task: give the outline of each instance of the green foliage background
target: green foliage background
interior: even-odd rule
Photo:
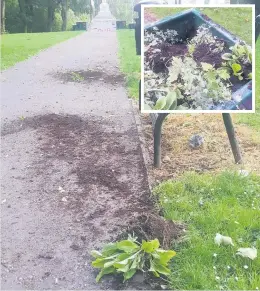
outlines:
[[[72,30],[72,26],[78,21],[89,21],[92,15],[93,11],[91,7],[90,0],[35,0],[31,0],[27,2],[30,3],[32,8],[32,16],[26,16],[26,20],[29,28],[28,32],[48,32],[48,8],[51,6],[54,10],[54,19],[52,25],[52,31],[62,31],[62,5],[63,1],[64,1],[68,4],[67,15],[67,30]],[[21,33],[25,32],[23,23],[25,15],[22,15],[18,0],[5,0],[5,33]],[[94,3],[97,12],[101,0],[95,0]]]

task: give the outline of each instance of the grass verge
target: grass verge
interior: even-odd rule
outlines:
[[[21,61],[25,60],[34,55],[38,53],[40,50],[45,49],[55,44],[76,36],[83,32],[79,31],[70,31],[66,32],[62,32],[40,33],[32,33],[10,34],[6,34],[1,36],[1,70],[7,69],[12,66]]]
[[[200,11],[205,14],[209,17],[214,21],[241,38],[243,40],[250,44],[252,43],[252,8],[199,8]],[[148,8],[144,10],[151,13],[160,18],[166,17],[185,10],[190,8],[158,8]],[[241,26],[241,21],[243,22],[243,26]]]
[[[135,41],[134,30],[119,30],[117,33],[119,45],[120,70],[126,75],[128,93],[131,98],[138,99],[139,93],[139,82],[141,75],[141,71],[140,56],[137,56],[136,53]]]
[[[244,258],[235,254],[239,247],[256,247],[259,252],[260,244],[260,176],[252,176],[245,177],[231,172],[225,172],[217,175],[188,173],[179,180],[165,182],[156,187],[154,191],[157,196],[166,218],[171,220],[180,222],[186,225],[186,237],[181,241],[173,243],[173,249],[178,253],[172,265],[172,273],[170,277],[170,288],[180,290],[255,290],[260,287],[260,257],[252,261],[248,258]],[[214,241],[217,232],[233,239],[234,246],[228,245],[217,246]]]
[[[256,68],[255,73],[256,71],[256,87],[255,91],[256,99],[256,113],[254,114],[245,114],[235,115],[235,121],[239,123],[248,125],[256,129],[259,129],[260,127],[260,39],[259,39],[256,44]]]

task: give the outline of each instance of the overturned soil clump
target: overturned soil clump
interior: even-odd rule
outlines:
[[[161,247],[165,249],[171,249],[172,244],[173,240],[178,240],[182,236],[186,226],[179,224],[175,223],[172,221],[167,220],[160,216],[156,213],[147,213],[138,217],[137,224],[133,230],[135,230],[141,238],[142,236],[147,240],[152,240],[157,237],[160,242]]]

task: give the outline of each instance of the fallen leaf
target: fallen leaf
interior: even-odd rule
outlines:
[[[171,160],[169,156],[165,156],[163,160],[163,162],[171,162]]]
[[[253,259],[257,258],[257,249],[255,248],[239,248],[236,254],[241,256],[244,257],[250,258],[251,260],[255,260]]]
[[[215,238],[214,240],[217,245],[222,245],[220,244],[229,245],[235,246],[234,245],[232,241],[232,238],[227,236],[224,236],[218,233],[217,233]]]
[[[238,173],[243,176],[246,177],[249,175],[249,172],[245,170],[239,170],[239,172]]]

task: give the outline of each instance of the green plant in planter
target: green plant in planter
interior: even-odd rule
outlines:
[[[160,97],[162,98],[158,99],[154,107],[152,108],[155,110],[175,110],[177,107],[177,92],[175,91],[169,91],[167,95],[164,97]]]
[[[222,59],[227,62],[223,62],[223,66],[228,69],[232,72],[234,76],[238,77],[239,80],[243,80],[243,76],[242,64],[252,64],[252,52],[250,47],[245,44],[243,45],[236,43],[233,47],[229,47],[232,52],[233,53],[226,53],[222,55]],[[248,78],[246,79],[252,79],[252,75],[251,73],[247,76]]]
[[[235,63],[231,65],[231,67],[233,71],[233,75],[238,77],[239,80],[243,80],[243,76],[242,75],[243,73],[241,65],[237,63]]]
[[[124,282],[132,277],[139,270],[145,272],[152,272],[154,276],[159,277],[161,274],[167,276],[170,274],[170,270],[168,266],[169,261],[177,254],[171,250],[164,250],[159,248],[160,246],[158,239],[147,241],[138,242],[136,237],[129,236],[128,239],[113,243],[110,243],[103,247],[101,252],[95,250],[91,252],[92,256],[96,259],[92,263],[92,267],[101,269],[101,270],[96,278],[97,283],[105,274],[115,274],[119,273],[123,274]]]
[[[249,73],[248,76],[247,80],[248,78],[248,80],[252,80],[252,73]]]
[[[232,47],[230,47],[230,49],[232,53],[226,53],[222,55],[222,58],[225,60],[229,61],[233,61],[235,62],[240,60],[241,61],[245,63],[249,63],[252,64],[252,51],[250,47],[245,44],[243,45],[237,43]]]

